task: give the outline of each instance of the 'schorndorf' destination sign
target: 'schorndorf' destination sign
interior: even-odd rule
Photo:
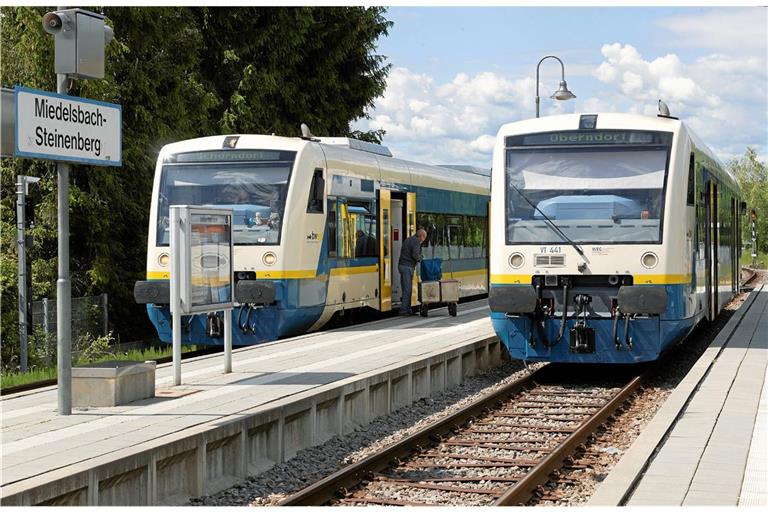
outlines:
[[[85,163],[99,165],[122,166],[121,139],[121,109],[119,105],[16,86],[15,90],[16,100],[16,139],[15,156]]]

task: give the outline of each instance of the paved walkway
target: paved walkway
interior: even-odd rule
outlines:
[[[697,388],[653,459],[627,502],[629,506],[661,505],[671,506],[690,505],[726,506],[767,504],[768,480],[766,473],[766,372],[768,366],[768,290],[763,286],[741,307],[748,307],[744,314],[733,318],[738,324]]]
[[[70,417],[56,415],[56,388],[3,397],[0,401],[2,432],[2,486],[26,479],[201,425],[224,421],[319,387],[371,372],[388,370],[410,359],[439,351],[445,351],[494,336],[488,315],[487,301],[461,304],[458,317],[449,317],[444,309],[433,311],[429,318],[388,319],[349,328],[306,335],[282,341],[234,350],[233,373],[222,375],[223,357],[220,353],[183,362],[183,386],[172,388],[172,365],[158,367],[156,376],[157,388],[173,391],[167,395],[112,408],[75,409]]]

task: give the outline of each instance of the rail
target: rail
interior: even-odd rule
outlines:
[[[478,496],[480,500],[471,504],[515,505],[526,503],[538,486],[544,483],[584,441],[637,390],[654,365],[640,376],[633,377],[617,391],[613,390],[599,399],[584,391],[559,390],[538,382],[548,380],[562,366],[548,365],[485,396],[429,426],[366,458],[344,468],[284,499],[279,506],[325,505],[336,501],[341,504],[416,505],[436,505],[447,504],[438,502],[408,501],[403,496],[393,499],[359,490],[350,492],[354,487],[376,484],[451,494],[462,493],[466,496]],[[463,473],[458,476],[432,475],[409,476],[425,467],[440,471],[460,468],[462,472],[481,468],[485,474],[477,476]],[[552,433],[563,438],[554,446],[531,439],[530,433],[538,431]],[[498,450],[539,454],[528,458],[498,456]],[[446,447],[457,447],[474,452],[470,455],[450,453]],[[478,439],[477,435],[493,435],[512,434],[511,438]],[[512,476],[486,473],[502,467]],[[496,455],[485,456],[474,453],[489,448]],[[577,410],[569,420],[563,410],[569,407]],[[544,426],[533,426],[531,422],[544,417]],[[398,470],[404,470],[395,477],[381,474]],[[529,468],[525,474],[514,474],[520,468]],[[573,428],[566,426],[575,422],[579,425]],[[520,427],[521,437],[513,427]],[[598,409],[585,414],[586,409]],[[504,422],[509,419],[520,424]],[[487,487],[491,481],[496,487]]]

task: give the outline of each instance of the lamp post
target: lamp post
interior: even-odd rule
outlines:
[[[544,57],[538,62],[536,70],[536,118],[540,118],[540,107],[539,84],[539,69],[542,62],[549,58],[554,58],[561,64],[561,79],[558,90],[552,95],[550,97],[557,100],[569,100],[577,97],[573,93],[568,90],[564,75],[564,65],[560,58],[553,55],[549,55]]]

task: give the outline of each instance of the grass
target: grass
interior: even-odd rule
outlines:
[[[3,371],[0,375],[0,388],[5,388],[28,384],[46,380],[55,379],[57,375],[57,369],[54,367],[44,367],[40,368],[34,368],[25,373],[9,372]],[[153,347],[143,350],[132,350],[105,355],[96,359],[87,364],[99,362],[119,360],[140,361],[154,360],[163,357],[171,356],[173,348],[169,345],[159,348]],[[193,345],[182,345],[182,352],[188,352],[199,348]]]
[[[743,250],[740,260],[740,264],[743,266],[750,266],[752,262],[751,248],[747,248]],[[764,254],[758,253],[756,260],[756,264],[757,268],[763,269],[768,268],[768,254],[762,253]]]
[[[0,388],[5,388],[18,386],[34,382],[42,381],[56,378],[57,373],[56,368],[34,368],[25,373],[9,373],[3,372],[0,376]]]

